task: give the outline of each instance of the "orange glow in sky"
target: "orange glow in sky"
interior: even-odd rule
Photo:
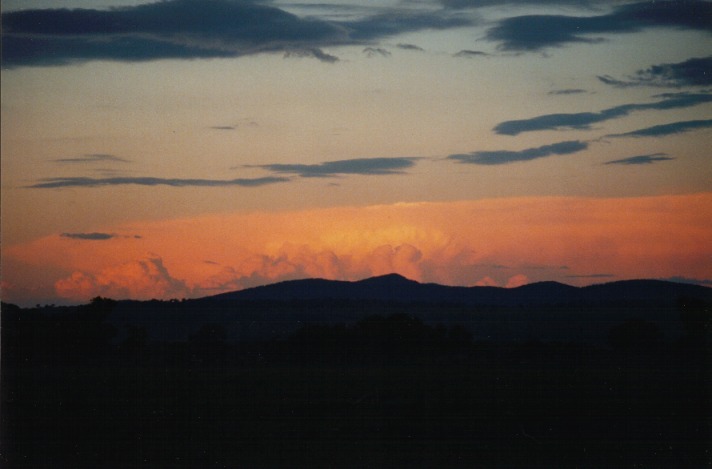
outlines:
[[[682,274],[691,278],[709,278],[712,261],[712,194],[607,199],[554,197],[534,197],[439,203],[407,203],[355,208],[335,208],[282,213],[229,214],[120,225],[102,231],[108,239],[76,239],[70,235],[50,236],[6,249],[6,276],[19,285],[31,281],[21,277],[41,269],[57,273],[45,288],[70,301],[84,301],[97,295],[119,298],[177,298],[203,296],[282,280],[311,277],[352,280],[395,272],[418,281],[457,285],[484,285],[517,286],[528,282],[552,279],[576,285],[632,278],[668,278]],[[7,282],[5,291],[9,299],[22,300],[22,290]]]

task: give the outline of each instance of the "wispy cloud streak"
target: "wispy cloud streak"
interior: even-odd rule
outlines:
[[[664,99],[657,102],[627,104],[610,108],[597,112],[562,113],[543,115],[527,119],[505,121],[495,126],[493,130],[498,134],[514,136],[524,132],[566,129],[589,129],[590,125],[626,116],[636,111],[655,110],[665,110],[690,107],[700,104],[712,102],[712,94],[700,93],[667,93],[656,96]]]
[[[700,129],[708,128],[712,127],[712,120],[691,120],[653,126],[624,133],[610,134],[605,137],[659,137],[687,132]]]
[[[256,187],[271,184],[290,181],[290,179],[281,177],[267,177],[248,179],[214,180],[212,179],[172,179],[149,177],[124,177],[102,178],[74,177],[62,177],[60,178],[48,178],[27,187],[44,189],[51,188],[84,187],[94,187],[128,185],[153,186],[190,187],[228,187],[232,186],[251,187]]]
[[[116,235],[107,233],[94,232],[90,233],[62,233],[60,236],[64,238],[74,239],[81,240],[93,240],[97,241],[108,240],[116,237]]]
[[[53,160],[54,162],[61,163],[111,163],[115,162],[122,163],[126,163],[130,162],[130,160],[113,155],[109,154],[87,154],[79,157],[61,158]]]
[[[625,80],[616,79],[608,75],[604,75],[596,77],[603,83],[620,88],[643,86],[660,87],[670,87],[677,88],[685,86],[712,86],[712,56],[700,58],[692,58],[683,62],[654,65],[646,69],[640,70]]]
[[[505,150],[493,151],[478,151],[467,154],[455,154],[448,156],[448,159],[467,164],[490,165],[499,165],[532,160],[555,155],[564,155],[576,153],[584,150],[588,148],[588,143],[580,141],[565,141],[557,143],[518,151],[509,151]]]
[[[402,157],[398,158],[366,158],[331,161],[318,164],[277,164],[259,165],[247,166],[261,168],[275,173],[292,174],[307,178],[312,177],[335,177],[341,175],[385,175],[404,174],[405,170],[413,167],[419,158],[415,157]]]
[[[641,155],[629,157],[621,159],[614,160],[606,162],[607,165],[613,164],[620,165],[642,165],[655,163],[665,161],[673,160],[676,158],[671,157],[664,153],[654,153],[656,154]]]
[[[490,55],[482,51],[474,50],[460,50],[460,51],[454,54],[453,53],[453,57],[464,58],[468,58],[487,57]]]

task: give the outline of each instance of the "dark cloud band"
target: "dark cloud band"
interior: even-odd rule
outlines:
[[[619,80],[607,75],[597,77],[602,83],[621,88],[640,86],[671,87],[696,86],[712,86],[712,56],[700,58],[694,58],[678,63],[670,63],[654,65],[646,69],[637,71],[634,75],[629,77],[625,80]]]
[[[619,165],[642,165],[655,163],[665,161],[674,160],[675,158],[668,156],[664,153],[654,153],[656,154],[641,155],[615,160],[609,161],[604,164],[608,165],[612,164]]]
[[[670,0],[668,1],[647,1],[619,6],[610,13],[596,16],[532,15],[519,16],[503,19],[486,33],[486,39],[499,43],[500,49],[514,51],[536,51],[551,47],[561,46],[572,43],[592,43],[601,41],[600,37],[591,37],[607,33],[628,33],[637,32],[643,29],[657,27],[698,30],[712,32],[712,2],[693,0],[680,1]]]
[[[653,126],[625,133],[613,134],[606,135],[608,137],[659,137],[687,132],[712,127],[712,120],[691,120]]]
[[[499,165],[532,160],[555,155],[563,155],[576,153],[584,150],[588,148],[588,143],[580,141],[566,141],[548,145],[518,151],[509,151],[505,150],[495,151],[478,151],[467,154],[456,154],[448,156],[449,159],[462,163],[484,165]]]
[[[321,47],[349,44],[359,44],[404,32],[426,29],[443,29],[471,24],[470,20],[441,11],[422,12],[394,11],[366,17],[357,21],[339,22],[300,17],[261,2],[244,0],[169,0],[107,10],[81,9],[56,9],[12,11],[2,14],[2,58],[4,67],[39,65],[64,65],[92,60],[143,61],[165,59],[226,58],[264,52],[285,52],[288,56],[311,57],[324,62],[335,62],[339,58],[321,51]]]
[[[65,178],[52,178],[44,179],[37,183],[26,187],[31,188],[55,188],[78,187],[94,187],[128,185],[155,186],[188,187],[228,187],[232,186],[249,187],[256,187],[271,184],[289,181],[291,179],[280,177],[268,177],[249,179],[215,180],[205,179],[170,179],[150,177],[125,177],[103,178],[71,177]]]
[[[112,162],[127,163],[131,161],[114,155],[108,154],[87,154],[79,157],[65,158],[61,158],[53,160],[54,162],[61,163],[114,163]]]
[[[310,165],[304,164],[274,164],[254,166],[277,173],[298,175],[302,177],[333,177],[341,175],[385,175],[402,174],[408,169],[414,166],[417,159],[416,157],[403,157],[399,158],[365,158],[333,161]]]
[[[99,241],[104,240],[108,240],[116,237],[116,235],[107,233],[94,232],[90,233],[62,233],[60,236],[64,238],[83,240],[97,240]]]
[[[627,104],[606,109],[599,112],[565,113],[543,115],[527,119],[507,121],[501,123],[494,127],[494,131],[499,134],[513,136],[525,132],[548,130],[573,129],[589,129],[592,124],[626,116],[636,111],[653,110],[664,110],[689,107],[708,102],[712,102],[712,94],[698,93],[668,93],[656,96],[664,99],[651,103]]]

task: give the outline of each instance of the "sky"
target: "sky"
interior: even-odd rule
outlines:
[[[580,286],[640,277],[712,285],[712,1],[462,0],[322,0],[315,2],[228,0],[5,0],[2,4],[1,156],[2,300],[22,305],[83,303],[96,296],[143,299],[194,298],[286,280],[311,277],[352,280],[394,272],[420,282],[511,287],[549,280]]]

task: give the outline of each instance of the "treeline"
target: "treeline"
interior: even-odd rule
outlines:
[[[427,324],[409,314],[378,314],[350,323],[304,323],[286,338],[246,342],[231,342],[224,323],[204,322],[183,341],[153,340],[142,325],[109,322],[114,302],[99,297],[83,307],[22,309],[2,304],[2,466],[7,468],[156,467],[639,467],[699,468],[712,464],[709,448],[712,438],[710,371],[711,312],[708,303],[684,299],[678,305],[685,332],[681,338],[668,341],[654,323],[636,319],[610,327],[608,344],[529,341],[501,342],[474,339],[469,328],[456,324]]]

